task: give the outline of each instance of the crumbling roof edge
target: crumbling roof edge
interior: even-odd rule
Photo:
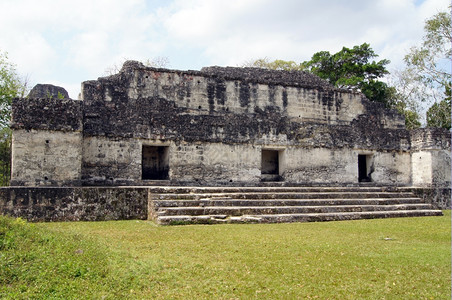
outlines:
[[[216,66],[203,67],[201,70],[182,70],[162,68],[152,67],[146,66],[140,62],[136,61],[126,61],[121,69],[119,73],[110,76],[100,77],[96,80],[88,80],[83,83],[92,83],[96,81],[105,81],[134,70],[139,70],[170,73],[215,78],[235,81],[235,80],[253,83],[257,83],[271,85],[277,85],[287,87],[295,87],[316,89],[324,91],[342,92],[356,94],[363,94],[357,91],[335,87],[326,81],[315,75],[304,71],[291,71],[273,70],[261,68],[224,67]],[[301,78],[304,77],[314,82],[306,82],[294,80],[285,80],[284,75]],[[260,73],[260,77],[255,75]]]

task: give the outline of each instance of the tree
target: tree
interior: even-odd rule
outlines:
[[[26,87],[18,75],[14,64],[10,63],[6,52],[0,52],[0,129],[4,128],[9,126],[9,124],[11,113],[11,104],[12,100],[16,97],[23,97],[25,92]]]
[[[11,173],[11,139],[12,137],[11,130],[9,127],[5,127],[0,130],[0,186],[8,186],[9,184]]]
[[[433,104],[428,110],[426,114],[427,120],[427,127],[436,127],[445,128],[449,130],[451,129],[451,88],[446,86],[446,98],[438,102]]]
[[[147,59],[147,60],[143,62],[143,65],[147,67],[162,68],[169,68],[170,66],[170,62],[168,57],[165,57],[159,56],[152,59]],[[104,72],[105,77],[106,76],[110,76],[119,73],[124,63],[130,59],[124,58],[123,58],[121,62],[118,64],[114,64],[111,66],[106,68]]]
[[[11,131],[9,127],[11,112],[11,101],[16,97],[23,97],[26,90],[26,83],[23,83],[16,71],[15,65],[9,62],[8,59],[7,52],[0,52],[0,186],[4,186],[9,185],[11,165]]]
[[[328,81],[336,87],[362,91],[370,100],[385,103],[388,107],[391,98],[395,92],[394,89],[378,79],[389,73],[386,69],[386,65],[389,64],[389,60],[384,59],[377,62],[371,59],[379,56],[371,49],[370,44],[364,43],[364,44],[350,48],[343,47],[343,49],[337,53],[333,54],[327,51],[321,51],[314,54],[310,60],[298,64],[293,61],[276,60],[271,61],[267,58],[263,58],[246,62],[241,67],[255,67],[279,70],[291,70],[306,71],[314,74]]]
[[[302,69],[301,65],[293,61],[289,61],[279,60],[270,61],[270,59],[266,58],[260,58],[262,59],[252,60],[248,61],[242,64],[242,67],[253,67],[269,69],[276,70],[292,71],[295,70],[302,70]]]
[[[451,107],[450,103],[451,77],[450,68],[452,61],[452,57],[451,42],[452,38],[451,29],[451,16],[450,12],[441,12],[426,20],[424,28],[425,33],[422,44],[416,47],[412,47],[409,52],[405,57],[406,69],[399,74],[400,81],[408,82],[411,87],[401,92],[402,101],[416,102],[420,106],[429,107],[426,114],[427,127],[442,127],[450,129],[450,125]]]
[[[302,63],[301,68],[306,71],[310,72],[328,81],[337,87],[361,91],[369,99],[373,101],[381,102],[389,106],[389,102],[391,95],[395,92],[385,83],[378,80],[389,73],[385,66],[391,62],[385,59],[378,61],[372,60],[378,56],[372,49],[369,44],[365,43],[351,48],[344,47],[339,52],[332,54],[327,51],[321,51],[314,54],[310,60]]]
[[[391,98],[390,107],[396,109],[401,114],[405,116],[405,126],[409,129],[413,129],[421,127],[421,119],[420,115],[422,108],[420,104],[425,100],[421,97],[425,94],[422,91],[426,88],[418,84],[414,78],[418,75],[411,70],[406,69],[402,71],[396,70],[392,72],[388,78],[388,84],[393,88],[394,92]]]

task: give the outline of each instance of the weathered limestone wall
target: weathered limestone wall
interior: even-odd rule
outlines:
[[[365,109],[361,102],[362,96],[358,94],[348,93],[343,94],[337,91],[327,91],[297,87],[288,87],[280,85],[272,85],[222,79],[213,79],[200,76],[154,71],[148,71],[143,80],[143,73],[136,71],[128,91],[128,98],[135,99],[157,96],[175,100],[176,107],[183,107],[191,109],[197,114],[226,111],[238,114],[253,113],[257,110],[264,110],[269,107],[277,108],[285,115],[291,118],[295,118],[301,122],[315,122],[335,124],[352,121],[358,114],[363,113]],[[106,98],[111,93],[107,89]]]
[[[398,185],[400,186],[409,185],[411,180],[410,157],[409,153],[405,152],[380,152],[364,151],[348,149],[333,149],[319,148],[307,149],[291,147],[284,151],[285,159],[287,163],[283,177],[290,182],[311,183],[332,184],[334,185],[342,183],[358,183],[358,154],[368,154],[371,158],[371,166],[370,164],[372,182],[383,185]]]
[[[14,217],[20,217],[34,222],[53,221],[93,221],[139,219],[145,220],[153,211],[152,203],[153,193],[159,193],[159,188],[145,187],[7,187],[0,189],[0,213]],[[398,189],[402,191],[408,190],[413,192],[427,203],[431,203],[436,207],[442,209],[451,209],[451,188],[415,188],[407,187]]]
[[[351,150],[347,149],[340,149],[336,150],[321,148],[306,149],[291,147],[284,151],[286,163],[284,177],[289,181],[299,182],[326,183],[336,184],[342,182],[358,182],[357,170],[358,172],[357,158]]]
[[[69,186],[81,184],[82,138],[82,101],[54,99],[15,99],[12,106],[12,166],[11,185],[24,185],[31,186],[52,185]]]
[[[411,182],[411,164],[410,166],[411,158],[409,152],[398,152],[394,151],[392,152],[379,152],[375,154],[374,159],[374,165],[373,167],[374,171],[372,175],[372,181],[378,183],[389,185],[400,186],[409,185]]]
[[[80,185],[81,181],[82,153],[81,148],[82,140],[82,136],[81,132],[70,132],[39,130],[26,130],[21,129],[13,131],[12,142],[12,175],[11,185],[25,185],[29,186],[58,185],[63,186]]]
[[[365,156],[368,179],[378,184],[403,186],[415,183],[419,186],[450,183],[450,171],[444,161],[450,158],[448,151],[447,134],[427,134],[423,131],[411,133],[405,129],[401,116],[377,103],[370,102],[358,93],[336,89],[317,77],[303,72],[285,72],[253,69],[209,67],[199,71],[177,71],[147,68],[136,62],[127,62],[119,74],[83,83],[83,101],[51,99],[16,100],[13,104],[14,145],[13,150],[13,185],[141,185],[150,183],[146,164],[161,165],[162,175],[154,180],[166,179],[165,184],[257,184],[264,180],[281,180],[295,184],[357,184],[360,173],[358,166],[359,156]],[[266,151],[267,159],[276,161],[275,167],[262,162],[262,151]],[[278,168],[277,172],[265,173],[272,168]]]
[[[438,209],[446,209],[450,210],[452,208],[451,201],[451,190],[450,186],[446,187],[432,187],[428,188],[418,187],[407,188],[412,192],[418,197],[420,197],[425,203],[429,203]]]
[[[83,141],[83,153],[82,170],[81,170],[83,182],[88,185],[125,185],[135,183],[141,181],[141,141],[132,138],[118,140],[100,136],[96,137],[85,137]]]
[[[85,187],[61,187],[57,188],[47,187],[10,187],[6,188],[0,188],[0,213],[14,217],[19,217],[24,218],[30,221],[91,221],[114,220],[141,219],[147,219],[148,211],[148,206],[149,190],[145,188],[116,188],[112,187],[108,188]]]
[[[292,183],[327,182],[357,183],[357,151],[365,150],[374,153],[376,165],[380,167],[374,174],[375,179],[384,184],[408,184],[410,180],[406,174],[411,169],[394,166],[394,162],[405,161],[410,147],[409,132],[403,129],[403,118],[395,113],[365,99],[361,94],[335,89],[319,78],[306,73],[269,71],[256,69],[223,68],[211,67],[200,71],[176,71],[147,68],[136,62],[127,62],[120,74],[83,83],[84,115],[84,156],[82,172],[83,184],[143,184],[141,165],[143,145],[168,146],[169,167],[168,180],[173,183],[201,183],[208,184],[241,182],[253,184],[263,180],[261,156],[262,149],[271,149],[279,151],[279,177]],[[324,152],[328,153],[327,158],[314,156]],[[311,156],[310,160],[298,159],[304,155]],[[381,152],[390,153],[387,159]]]
[[[119,98],[126,99],[140,99],[156,97],[174,101],[175,107],[188,109],[190,114],[199,115],[206,115],[225,112],[240,114],[252,114],[258,111],[274,110],[298,122],[311,122],[327,124],[348,124],[360,115],[372,112],[384,128],[403,128],[404,124],[403,118],[395,112],[378,108],[377,104],[369,102],[362,94],[336,89],[321,79],[308,73],[296,72],[271,71],[260,69],[226,68],[211,67],[203,68],[200,72],[194,71],[178,71],[147,68],[136,62],[127,62],[120,74],[94,81],[84,82],[82,89],[82,96],[84,100],[101,100],[109,102]]]
[[[279,175],[283,181],[303,184],[316,183],[323,184],[358,183],[358,154],[365,153],[371,155],[372,163],[372,170],[371,177],[373,182],[384,185],[409,185],[411,179],[410,156],[409,152],[387,152],[369,151],[365,152],[346,148],[341,149],[288,147],[274,144],[270,145],[262,145],[207,143],[167,142],[133,139],[114,141],[99,137],[89,137],[84,142],[83,179],[86,185],[138,185],[147,184],[142,179],[142,172],[141,165],[143,145],[164,146],[169,148],[169,170],[168,183],[177,184],[227,184],[232,183],[257,184],[264,178],[261,173],[262,167],[262,150],[273,150],[279,152]]]
[[[181,143],[170,148],[170,179],[183,182],[195,182],[204,183],[209,182],[232,183],[241,182],[256,183],[260,182],[261,170],[261,155],[260,148],[253,145],[231,145],[219,143],[197,143],[193,144]]]
[[[429,128],[425,129],[419,129],[411,132],[412,148],[412,157],[411,161],[412,167],[412,180],[413,186],[426,187],[450,187],[451,183],[451,163],[450,132],[444,129],[434,128]]]

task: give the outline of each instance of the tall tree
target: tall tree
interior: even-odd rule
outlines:
[[[9,125],[11,114],[11,103],[13,98],[18,97],[23,97],[26,90],[26,85],[20,78],[16,70],[15,65],[9,62],[8,59],[7,53],[0,51],[0,186],[9,185],[11,164],[11,132]]]
[[[427,120],[427,126],[432,127],[436,127],[445,128],[449,130],[451,129],[451,88],[446,85],[446,98],[445,98],[439,102],[435,103],[428,109],[426,114]]]
[[[6,52],[0,52],[0,129],[3,128],[8,127],[10,119],[11,113],[11,105],[12,99],[16,97],[23,96],[25,92],[25,87],[17,73],[15,65],[8,61],[8,57]]]
[[[310,60],[298,64],[294,61],[276,60],[272,61],[267,58],[263,58],[246,62],[241,67],[255,67],[279,70],[300,70],[312,73],[328,81],[332,84],[338,87],[362,91],[370,100],[375,101],[382,102],[389,106],[391,97],[395,92],[394,88],[389,87],[386,83],[378,80],[388,73],[386,66],[390,61],[385,59],[378,61],[372,60],[378,56],[372,49],[369,44],[365,43],[350,49],[343,46],[342,50],[334,54],[327,51],[321,51],[314,54]]]
[[[451,104],[450,106],[451,76],[452,51],[451,48],[452,37],[451,28],[451,13],[446,11],[438,13],[426,20],[424,28],[425,33],[422,44],[411,48],[409,53],[405,56],[406,68],[401,75],[403,80],[410,82],[412,87],[410,93],[402,96],[413,101],[417,101],[425,106],[430,107],[427,111],[427,126],[434,127],[442,127],[450,129]]]
[[[367,98],[373,101],[381,102],[389,106],[389,100],[394,92],[386,83],[378,80],[389,73],[385,66],[391,62],[386,59],[378,61],[372,60],[378,56],[368,44],[364,44],[350,48],[344,47],[339,52],[332,54],[327,51],[322,51],[315,53],[309,61],[306,61],[301,64],[302,69],[310,72],[328,81],[337,87],[355,90],[359,90],[365,94]]]
[[[423,95],[424,86],[417,84],[414,79],[417,75],[411,70],[406,69],[402,71],[396,70],[391,73],[388,78],[388,83],[394,90],[390,103],[391,108],[395,109],[401,114],[405,116],[405,124],[408,129],[412,129],[421,127],[421,117],[420,112],[422,111],[421,104],[424,100]]]

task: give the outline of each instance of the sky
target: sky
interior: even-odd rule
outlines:
[[[47,83],[62,86],[68,91],[71,98],[77,99],[83,81],[96,79],[107,74],[107,70],[120,65],[127,59],[142,61],[164,58],[169,62],[167,68],[183,70],[198,70],[205,66],[239,66],[249,60],[261,58],[291,60],[298,62],[309,60],[314,53],[325,50],[334,53],[345,47],[351,47],[367,42],[380,57],[376,59],[389,59],[392,63],[387,67],[390,71],[403,68],[403,58],[410,48],[422,42],[424,21],[439,12],[447,10],[451,0],[126,0],[0,0],[0,51],[8,53],[9,61],[15,64],[20,75],[27,78],[32,86],[38,83]]]

